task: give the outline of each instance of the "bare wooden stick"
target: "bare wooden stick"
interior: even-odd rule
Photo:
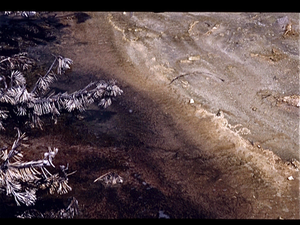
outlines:
[[[201,75],[201,73],[204,74],[204,75],[212,78],[219,82],[220,81],[225,82],[225,80],[224,79],[217,76],[213,74],[204,72],[192,72],[194,73],[190,73],[182,74],[178,76],[171,80],[171,83],[170,81],[169,85],[173,83],[176,80],[182,77],[190,75],[199,74]]]

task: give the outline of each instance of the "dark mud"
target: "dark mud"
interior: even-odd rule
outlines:
[[[28,131],[30,145],[26,150],[28,158],[40,156],[48,146],[56,147],[60,150],[54,161],[56,165],[69,163],[70,171],[78,171],[70,177],[69,183],[74,190],[64,196],[51,196],[41,192],[36,208],[43,211],[65,206],[68,198],[73,196],[78,200],[80,213],[76,218],[158,218],[163,215],[170,218],[299,218],[299,172],[295,165],[289,162],[291,158],[297,158],[296,149],[298,142],[290,136],[290,130],[295,128],[297,111],[290,113],[282,111],[291,120],[290,128],[282,127],[281,131],[273,134],[288,137],[282,148],[291,147],[284,160],[277,155],[286,155],[276,151],[277,141],[270,144],[274,151],[267,150],[268,144],[257,137],[265,138],[263,131],[255,136],[243,136],[249,129],[255,135],[252,117],[269,103],[268,99],[265,106],[258,98],[253,107],[248,101],[249,92],[245,89],[230,91],[233,99],[245,102],[239,108],[228,101],[226,93],[236,85],[245,85],[246,77],[237,77],[248,69],[236,58],[230,62],[235,70],[233,77],[221,72],[218,66],[222,60],[228,60],[227,53],[219,55],[220,59],[212,55],[210,61],[208,53],[217,54],[214,49],[201,50],[193,38],[198,37],[194,32],[207,33],[216,23],[231,29],[238,25],[232,22],[220,23],[225,17],[231,21],[238,15],[232,14],[193,15],[195,14],[99,13],[94,12],[75,16],[70,13],[60,13],[60,23],[64,24],[59,41],[31,47],[27,50],[32,54],[44,59],[51,58],[51,52],[58,53],[73,59],[74,63],[71,73],[54,87],[60,90],[74,91],[97,79],[116,79],[124,94],[116,99],[108,109],[98,109],[95,105],[79,116],[67,115],[61,118],[56,126],[46,126],[44,131]],[[105,187],[94,179],[108,172],[114,172],[123,177],[124,183],[115,187]],[[176,67],[175,62],[186,64],[200,63],[204,77],[187,76],[171,81],[181,74],[199,72],[183,70],[181,66]],[[11,203],[12,209],[10,215],[2,213],[1,217],[17,215],[16,210],[23,211]],[[13,139],[1,134],[1,142],[12,143]],[[267,121],[269,117],[256,117],[257,122]],[[231,52],[240,53],[233,41]],[[241,15],[239,27],[247,16],[251,19],[250,15]],[[237,117],[249,117],[248,125]],[[298,94],[295,86],[289,94]],[[217,29],[213,29],[208,37],[212,37]],[[186,32],[180,32],[183,28],[177,29],[181,23]],[[216,94],[210,95],[208,91],[213,89]],[[196,82],[201,82],[201,88],[195,86]],[[251,82],[257,83],[249,74]],[[195,100],[194,104],[189,103],[191,98]],[[288,180],[288,176],[293,176],[294,180]],[[244,83],[236,84],[244,78]],[[258,86],[254,92],[263,88]],[[243,125],[234,127],[238,122]],[[202,16],[207,23],[202,23]],[[291,18],[294,25],[294,14]],[[272,115],[281,114],[276,111]],[[250,110],[245,108],[248,103]],[[257,107],[256,111],[250,108]]]

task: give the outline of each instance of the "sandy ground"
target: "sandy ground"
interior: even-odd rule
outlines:
[[[72,71],[56,88],[71,91],[79,88],[96,79],[116,79],[124,92],[110,107],[104,110],[93,106],[83,114],[83,119],[79,120],[70,116],[62,118],[58,126],[46,128],[43,132],[33,131],[28,133],[30,146],[27,151],[30,156],[41,154],[50,145],[60,149],[54,163],[61,164],[69,163],[70,170],[76,170],[69,183],[74,190],[66,196],[56,198],[63,199],[72,196],[79,200],[80,218],[156,218],[160,217],[179,218],[299,218],[299,172],[297,165],[298,153],[298,108],[276,100],[287,95],[299,95],[298,77],[294,75],[299,69],[297,62],[299,54],[297,42],[299,29],[296,14],[289,14],[287,18],[296,32],[279,41],[275,38],[284,35],[285,28],[276,28],[277,19],[286,17],[280,14],[187,14],[165,13],[160,14],[146,13],[100,13],[92,12],[81,21],[70,13],[65,13],[62,22],[68,26],[62,29],[62,36],[58,42],[43,46],[37,46],[30,49],[31,54],[40,55],[52,52],[61,54],[74,60]],[[94,180],[102,174],[113,171],[124,178],[124,183],[113,188],[106,188]],[[48,203],[49,197],[42,195],[39,206]],[[265,25],[269,29],[263,34],[254,32],[256,27],[261,33]],[[7,138],[0,140],[6,143],[14,139]],[[287,180],[291,175],[295,180]],[[279,68],[281,72],[275,73]]]

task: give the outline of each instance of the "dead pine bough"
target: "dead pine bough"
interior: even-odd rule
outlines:
[[[31,91],[27,89],[27,83],[23,73],[30,69],[34,63],[34,60],[28,57],[26,53],[22,53],[11,56],[13,57],[0,57],[0,129],[5,129],[3,123],[12,113],[23,118],[27,117],[26,123],[32,128],[37,127],[41,129],[43,124],[41,117],[45,115],[51,116],[52,120],[56,123],[58,117],[62,112],[83,111],[92,103],[96,103],[101,107],[105,108],[112,104],[112,99],[118,95],[121,95],[123,91],[116,85],[116,81],[97,81],[89,83],[87,86],[70,94],[66,92],[64,93],[56,93],[50,90],[50,85],[54,82],[70,68],[73,62],[71,59],[60,56],[54,56],[54,60],[47,72],[37,80]]]
[[[11,126],[10,122],[25,125],[24,129],[28,129],[36,128],[43,129],[43,118],[48,117],[56,124],[58,118],[62,113],[79,112],[85,111],[89,105],[95,103],[100,107],[105,108],[112,104],[113,99],[117,96],[123,93],[114,80],[106,81],[101,80],[91,82],[83,88],[72,93],[57,93],[51,89],[51,85],[55,82],[69,70],[74,62],[69,58],[58,55],[53,55],[54,59],[51,65],[45,73],[39,77],[32,87],[28,87],[27,80],[30,76],[35,64],[35,60],[31,58],[25,53],[20,53],[10,56],[0,56],[0,130],[5,131],[5,128]],[[68,177],[77,171],[68,173],[68,165],[60,165],[57,173],[51,172],[56,168],[53,162],[54,157],[58,154],[58,149],[49,147],[42,158],[29,161],[23,161],[23,153],[21,148],[27,146],[23,143],[28,138],[17,127],[17,137],[11,147],[4,147],[0,148],[0,193],[13,197],[18,207],[22,204],[29,206],[33,206],[37,202],[37,190],[48,190],[49,194],[57,194],[61,195],[66,194],[72,190],[68,183]],[[78,213],[78,201],[74,198],[69,207],[61,210],[55,214],[47,215],[51,218],[71,218]],[[36,213],[45,217],[47,214],[42,214],[36,210],[29,210],[20,215],[20,218],[33,218]],[[111,183],[120,182],[119,178]],[[109,183],[108,179],[103,179]]]
[[[68,166],[60,165],[61,173],[52,174],[47,168],[51,167],[56,168],[52,161],[58,152],[57,148],[48,148],[48,152],[45,152],[43,158],[37,160],[27,161],[26,162],[22,161],[23,155],[21,147],[26,145],[22,142],[27,140],[25,133],[21,134],[20,130],[17,128],[17,137],[11,147],[12,148],[4,147],[0,150],[0,192],[4,192],[8,196],[13,196],[17,205],[24,204],[27,206],[34,205],[37,199],[36,195],[37,189],[48,189],[50,194],[66,194],[73,189],[68,184],[68,176],[74,173],[74,172],[67,174]]]

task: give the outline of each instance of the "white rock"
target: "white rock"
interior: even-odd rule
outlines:
[[[192,99],[191,98],[189,102],[192,104],[194,103],[194,100]]]
[[[293,176],[290,176],[286,179],[290,180],[294,180]]]

